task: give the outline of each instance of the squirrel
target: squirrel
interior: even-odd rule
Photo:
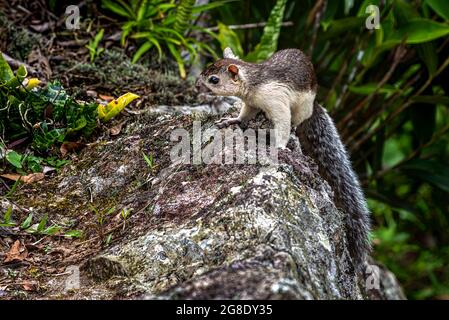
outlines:
[[[364,264],[371,249],[369,240],[370,224],[370,216],[364,195],[357,177],[353,170],[347,153],[332,119],[324,108],[316,101],[317,83],[313,65],[309,58],[300,49],[287,49],[276,52],[266,61],[259,63],[250,63],[241,60],[227,47],[223,54],[224,58],[207,67],[200,75],[195,84],[199,91],[208,91],[215,95],[224,96],[238,96],[244,103],[237,118],[223,118],[216,123],[219,128],[248,121],[262,111],[274,125],[277,147],[285,149],[289,140],[291,127],[296,127],[296,133],[304,153],[312,158],[318,165],[320,175],[328,182],[334,192],[334,200],[337,206],[346,213],[347,236],[349,251],[356,269],[360,270]]]

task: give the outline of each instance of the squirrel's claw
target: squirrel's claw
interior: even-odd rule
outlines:
[[[234,124],[239,124],[241,123],[240,119],[236,118],[223,118],[215,122],[215,124],[219,129],[224,128]]]

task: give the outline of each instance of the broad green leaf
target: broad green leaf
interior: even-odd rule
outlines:
[[[262,37],[259,44],[255,48],[252,52],[248,54],[246,58],[247,60],[256,62],[265,60],[269,58],[277,49],[279,36],[282,24],[284,12],[286,6],[287,0],[277,0],[276,4],[271,11],[269,18],[265,27],[264,28]]]
[[[446,20],[449,20],[449,2],[446,0],[425,0],[425,3],[429,5],[437,14]]]
[[[14,77],[14,74],[12,70],[9,65],[3,57],[3,56],[0,50],[0,82],[6,82],[10,80],[10,79]]]
[[[111,119],[117,115],[130,103],[136,99],[140,97],[139,96],[132,93],[127,93],[110,102],[106,105],[99,105],[98,108],[98,115],[101,120],[105,122],[109,121]]]
[[[219,27],[218,36],[218,41],[220,42],[221,48],[223,51],[226,47],[230,47],[234,53],[235,54],[239,57],[243,57],[243,49],[237,34],[231,29],[226,25],[220,22],[218,22],[218,29]]]
[[[386,40],[391,41],[399,42],[406,38],[406,43],[411,44],[416,44],[428,42],[447,35],[449,34],[449,25],[437,22],[427,19],[419,18],[415,18],[417,19],[412,19],[407,23],[393,32],[393,34]]]
[[[16,168],[22,169],[22,156],[16,152],[12,150],[8,150],[6,154],[6,158],[8,162]]]
[[[24,65],[22,65],[17,69],[16,74],[16,75],[19,81],[21,82],[25,79],[27,75],[27,71]]]
[[[46,213],[43,218],[40,221],[38,225],[36,230],[38,231],[36,232],[40,232],[44,231],[44,229],[47,223],[48,217],[48,216]]]
[[[26,219],[21,223],[20,228],[22,229],[26,229],[30,227],[32,222],[33,214],[34,213],[30,213]]]

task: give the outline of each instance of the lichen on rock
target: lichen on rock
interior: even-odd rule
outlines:
[[[68,216],[81,215],[80,224],[84,223],[87,239],[79,240],[81,249],[84,242],[96,239],[92,207],[102,211],[114,206],[117,212],[125,208],[132,209],[134,213],[128,221],[104,232],[123,231],[108,247],[97,238],[97,250],[78,259],[67,257],[60,264],[80,263],[82,285],[78,291],[63,294],[71,298],[213,299],[400,299],[404,297],[397,282],[392,274],[372,262],[371,270],[379,270],[374,281],[374,288],[365,286],[372,274],[362,275],[355,273],[348,251],[345,234],[345,214],[334,207],[332,189],[319,175],[315,164],[296,147],[278,152],[278,163],[258,164],[177,164],[171,162],[169,154],[174,142],[170,140],[170,131],[179,127],[190,130],[197,115],[143,113],[132,122],[127,123],[119,136],[107,142],[99,141],[87,147],[72,166],[65,168],[60,176],[40,183],[39,192],[24,189],[19,205],[23,205],[32,195],[35,211],[51,210],[54,220]],[[142,157],[142,153],[154,155],[156,167],[150,170]],[[213,126],[214,116],[201,117],[205,128]],[[60,297],[61,293],[55,284],[48,295]],[[257,118],[250,126],[263,126],[264,122]]]

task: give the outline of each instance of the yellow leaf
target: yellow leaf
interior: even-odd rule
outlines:
[[[41,81],[39,79],[35,78],[29,78],[31,79],[27,79],[26,85],[26,89],[29,90],[33,89],[35,87],[40,84]]]
[[[99,105],[98,108],[98,114],[99,118],[106,122],[108,121],[117,115],[130,103],[140,97],[137,95],[129,92],[112,101],[105,105]]]

